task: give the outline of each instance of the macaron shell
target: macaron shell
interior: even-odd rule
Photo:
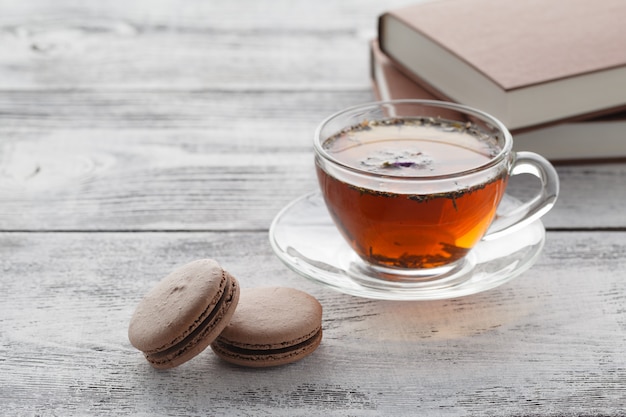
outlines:
[[[144,353],[146,358],[151,365],[158,369],[166,369],[178,366],[186,362],[196,356],[207,348],[223,330],[227,326],[235,311],[235,307],[238,303],[240,290],[237,280],[231,276],[228,282],[227,290],[224,294],[223,299],[214,309],[212,314],[205,322],[205,324],[197,328],[195,332],[189,335],[187,339],[163,352],[151,353]]]
[[[292,288],[277,287],[269,288],[243,289],[237,309],[230,322],[212,345],[214,352],[229,362],[250,366],[272,366],[292,362],[310,354],[318,347],[322,336],[321,326],[322,316],[322,308],[319,302],[309,294]]]
[[[236,279],[222,269],[215,260],[203,259],[185,265],[172,272],[155,286],[139,303],[130,321],[128,335],[131,344],[143,352],[150,363],[156,368],[167,368],[176,366],[190,359],[208,346],[228,323],[235,309],[239,296],[239,286]]]

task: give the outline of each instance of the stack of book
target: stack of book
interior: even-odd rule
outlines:
[[[420,98],[453,101],[482,110],[501,120],[513,132],[515,149],[535,151],[554,161],[591,161],[626,158],[626,25],[623,21],[626,16],[626,0],[433,0],[389,11],[379,17],[378,39],[371,43],[371,75],[375,93],[379,99]]]

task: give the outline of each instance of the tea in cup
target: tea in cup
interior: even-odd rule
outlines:
[[[512,152],[512,135],[501,122],[484,112],[453,103],[425,100],[398,100],[365,104],[347,109],[329,117],[317,128],[314,145],[317,175],[326,206],[340,233],[367,266],[385,272],[425,277],[434,276],[462,267],[466,255],[479,241],[496,237],[525,226],[545,214],[555,204],[559,187],[558,175],[553,167],[545,158],[530,152]],[[541,192],[510,213],[496,214],[510,176],[528,172],[541,180]]]

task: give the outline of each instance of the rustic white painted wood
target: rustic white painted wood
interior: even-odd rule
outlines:
[[[272,109],[275,95],[265,107],[263,97],[238,94],[228,100],[230,106],[203,119],[198,115],[196,121],[204,126],[184,127],[185,123],[157,119],[153,122],[146,116],[123,115],[112,110],[103,124],[87,116],[74,128],[61,126],[75,124],[60,118],[78,118],[79,111],[87,113],[94,103],[77,112],[49,119],[53,126],[23,128],[16,126],[0,130],[3,137],[0,143],[0,203],[0,229],[5,230],[150,230],[154,229],[193,230],[245,228],[264,229],[283,206],[305,192],[315,190],[317,186],[313,168],[312,133],[316,125],[326,114],[318,100],[323,101],[329,108],[367,95],[317,94],[291,94],[283,108],[286,118],[279,108]],[[626,165],[621,163],[608,164],[558,167],[561,179],[561,195],[555,209],[544,218],[547,228],[626,228]],[[510,189],[512,194],[527,198],[534,188],[534,182],[513,180]],[[172,117],[192,117],[183,107],[168,106],[158,112]],[[261,107],[259,118],[255,118],[251,105]],[[205,97],[203,102],[211,107],[220,105]],[[133,104],[139,113],[146,108]],[[302,104],[298,111],[292,110],[296,103]],[[238,98],[245,104],[233,103]],[[34,119],[29,126],[40,123]]]
[[[384,9],[407,3],[401,0],[388,0],[384,2],[349,0],[337,4],[327,1],[292,0],[264,1],[248,0],[222,1],[190,0],[183,3],[173,0],[142,0],[129,2],[125,0],[76,2],[66,0],[51,2],[44,0],[3,0],[0,21],[3,29],[0,33],[0,62],[5,63],[0,86],[12,89],[17,87],[80,88],[168,88],[280,87],[296,85],[308,88],[362,86],[367,82],[367,49],[362,46],[376,34],[376,18]]]
[[[0,314],[2,326],[0,358],[0,397],[5,415],[496,415],[619,415],[625,402],[626,296],[626,242],[624,232],[551,232],[545,253],[533,269],[512,282],[488,292],[459,299],[431,302],[381,302],[342,295],[307,282],[285,268],[272,254],[264,232],[199,233],[158,233],[0,233],[0,270],[3,274]],[[185,262],[206,256],[215,257],[247,287],[285,285],[303,289],[318,297],[324,308],[324,340],[318,352],[297,364],[269,370],[249,370],[226,365],[209,351],[173,371],[161,372],[151,369],[140,353],[131,347],[126,336],[128,320],[141,295],[172,269]]]
[[[561,198],[545,220],[548,231],[544,255],[531,270],[502,287],[469,297],[435,302],[381,302],[343,295],[306,281],[281,264],[270,250],[267,233],[271,220],[287,202],[316,187],[310,142],[318,121],[340,108],[372,99],[367,68],[367,42],[374,35],[377,14],[407,1],[323,0],[147,1],[0,0],[0,415],[15,416],[203,416],[207,415],[456,416],[623,416],[626,410],[626,163],[560,166]],[[315,294],[324,307],[324,340],[318,352],[301,362],[275,369],[250,370],[222,364],[209,350],[176,370],[155,372],[129,344],[125,333],[132,310],[145,291],[177,265],[202,257],[214,257],[246,286],[287,285]],[[533,183],[514,180],[512,194],[530,195]]]

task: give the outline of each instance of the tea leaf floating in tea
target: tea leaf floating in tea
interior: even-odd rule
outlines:
[[[405,168],[413,168],[418,170],[425,169],[431,166],[433,162],[432,158],[425,154],[420,150],[409,150],[393,151],[383,150],[369,155],[366,159],[361,161],[361,166],[372,172],[378,172],[391,169],[395,170]]]
[[[374,253],[373,248],[369,247],[369,255],[371,260],[380,265],[391,265],[396,268],[419,269],[436,265],[444,265],[452,259],[459,259],[467,253],[467,249],[463,248],[459,248],[455,246],[440,242],[440,253],[433,255],[416,255],[405,252],[398,257],[391,258],[381,254]]]

